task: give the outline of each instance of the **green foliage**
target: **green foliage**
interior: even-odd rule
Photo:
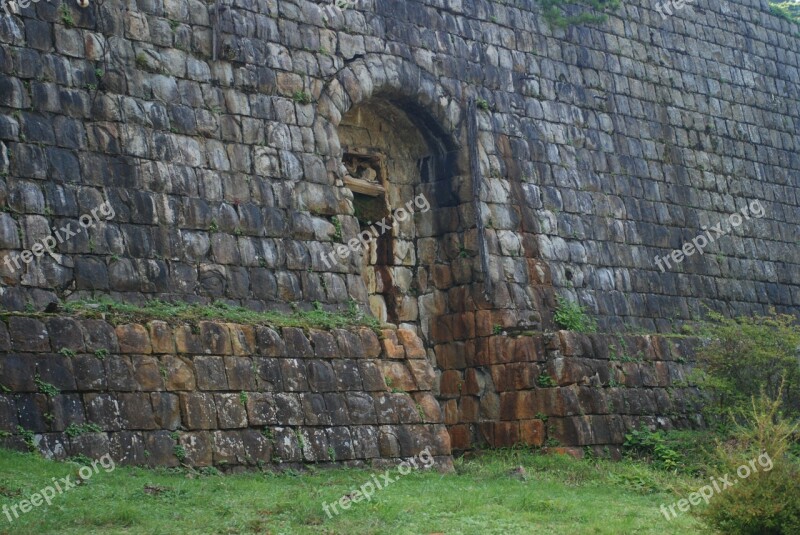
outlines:
[[[553,387],[558,386],[556,382],[550,375],[542,373],[544,374],[540,374],[537,380],[537,384],[541,387]]]
[[[73,357],[76,355],[75,351],[68,348],[63,348],[59,350],[59,354],[60,354],[67,357]]]
[[[175,445],[173,448],[173,452],[177,459],[181,462],[183,462],[187,457],[187,453],[185,449],[182,445]]]
[[[800,25],[800,3],[796,2],[785,1],[783,2],[770,2],[770,11],[775,15],[793,24]]]
[[[294,101],[304,105],[309,104],[313,102],[312,98],[309,94],[304,91],[297,90],[293,93],[292,97]]]
[[[39,375],[40,374],[36,374],[34,380],[39,392],[44,394],[49,397],[54,397],[60,394],[60,390],[52,384],[42,381]]]
[[[68,28],[74,27],[74,19],[70,10],[66,2],[63,2],[60,7],[60,11],[62,23]]]
[[[545,19],[551,27],[562,28],[574,25],[593,24],[604,22],[607,18],[607,12],[617,9],[620,5],[620,0],[537,0],[541,6],[543,15]],[[580,10],[580,8],[589,8],[589,11]]]
[[[503,331],[503,329],[501,325],[497,324],[495,324],[492,329],[493,334],[496,335],[500,335]]]
[[[576,303],[557,296],[557,306],[553,319],[558,326],[564,329],[584,333],[595,332],[597,329],[596,321],[587,314],[585,308]]]
[[[763,316],[729,319],[711,311],[708,321],[700,327],[699,334],[704,340],[703,346],[698,349],[697,357],[700,370],[693,379],[712,396],[716,404],[706,405],[711,417],[727,416],[749,406],[751,398],[760,396],[761,390],[771,399],[782,399],[784,410],[792,416],[800,416],[800,330],[793,316],[774,314]]]
[[[480,98],[476,100],[476,104],[478,108],[485,111],[489,111],[490,107],[488,101],[484,99]]]
[[[239,395],[239,399],[240,403],[243,407],[246,407],[248,400],[248,395],[245,391],[241,391]]]
[[[26,429],[19,425],[17,427],[17,432],[21,437],[27,446],[30,451],[35,451],[36,447],[34,443],[34,432],[30,430]]]
[[[652,461],[653,465],[661,469],[672,471],[676,470],[681,466],[682,460],[681,455],[666,442],[664,434],[659,431],[653,432],[642,426],[639,430],[635,429],[625,435],[625,441],[622,448],[631,455],[635,457],[642,458]]]
[[[266,325],[278,328],[287,327],[331,329],[355,326],[366,326],[377,330],[380,324],[374,317],[368,316],[356,306],[348,306],[347,310],[340,312],[329,312],[320,308],[307,311],[296,311],[290,314],[274,311],[259,312],[221,302],[217,302],[207,305],[180,303],[168,303],[157,300],[149,301],[140,306],[132,304],[117,302],[106,298],[98,300],[72,301],[64,304],[65,313],[75,316],[93,318],[103,318],[115,324],[145,322],[155,319],[163,320],[171,323],[186,322],[195,324],[200,321],[216,320],[249,325]]]
[[[66,435],[72,438],[80,436],[87,433],[95,433],[102,432],[102,428],[98,425],[93,423],[79,424],[71,423],[65,430]]]
[[[800,534],[800,462],[790,451],[797,447],[800,424],[787,420],[780,412],[781,398],[771,399],[763,393],[751,400],[749,411],[740,411],[737,425],[732,440],[718,443],[717,453],[722,463],[723,473],[731,474],[736,484],[713,497],[708,507],[699,512],[699,516],[719,532],[751,535],[770,534]],[[752,472],[746,479],[734,475],[741,465],[747,465]],[[754,465],[749,465],[752,460],[758,460]]]
[[[673,487],[696,489],[701,483],[680,474],[671,474],[633,461],[613,462],[602,459],[589,462],[562,455],[539,455],[525,448],[485,452],[456,458],[453,472],[439,473],[437,463],[432,470],[415,470],[372,498],[372,505],[365,502],[329,519],[320,504],[334,502],[371,480],[374,472],[354,467],[343,470],[241,472],[210,478],[219,472],[210,468],[198,471],[186,469],[153,469],[117,465],[115,471],[93,475],[89,485],[61,494],[45,514],[23,514],[5,529],[11,533],[53,533],[106,535],[124,533],[327,533],[345,534],[388,533],[528,533],[678,535],[702,532],[698,519],[686,514],[666,523],[658,505],[676,500],[669,490]],[[75,466],[27,454],[0,449],[0,499],[5,499],[2,491],[21,489],[20,497],[5,500],[9,506],[51,482],[74,472]],[[630,491],[636,480],[664,490],[655,493]],[[145,494],[144,488],[176,489],[174,493]],[[528,479],[511,476],[510,471],[522,466]],[[587,503],[602,503],[604,507],[587,507]]]
[[[333,237],[334,241],[340,242],[343,238],[343,234],[342,223],[338,217],[334,216],[331,221],[334,226],[335,231]]]
[[[107,356],[108,356],[109,352],[107,349],[101,348],[94,351],[94,355],[100,360],[102,360]]]
[[[333,446],[328,446],[327,451],[330,461],[335,461],[336,459],[335,448],[334,450]]]

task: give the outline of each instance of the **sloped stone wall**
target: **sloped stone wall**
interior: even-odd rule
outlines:
[[[800,296],[798,236],[798,40],[790,24],[771,14],[764,0],[698,1],[664,19],[650,2],[627,2],[602,25],[554,30],[543,20],[534,1],[360,0],[343,10],[326,1],[262,0],[215,7],[197,0],[145,0],[129,4],[110,0],[81,10],[73,2],[39,2],[0,20],[0,280],[0,302],[6,309],[42,308],[54,298],[99,292],[130,301],[156,297],[207,300],[225,299],[256,308],[317,300],[332,305],[368,299],[357,261],[330,270],[319,259],[338,242],[333,216],[344,222],[341,242],[355,237],[351,203],[342,182],[341,151],[337,130],[341,117],[354,106],[374,98],[392,102],[440,138],[451,177],[434,176],[415,187],[439,205],[419,222],[441,246],[429,251],[434,264],[417,275],[420,306],[438,315],[487,308],[509,310],[516,321],[546,323],[554,304],[549,284],[589,306],[605,327],[665,331],[700,312],[702,303],[729,314],[764,312],[768,306],[795,313]],[[707,250],[662,273],[654,262],[755,199],[763,204],[765,217],[750,220]],[[106,200],[113,205],[117,215],[14,271],[4,261]],[[467,127],[469,99],[479,99],[474,140]],[[470,171],[470,147],[476,148],[477,174]]]
[[[379,465],[414,456],[428,446],[442,469],[451,466],[449,435],[442,423],[440,408],[431,392],[433,371],[425,359],[420,340],[410,331],[387,332],[383,347],[375,333],[367,328],[329,332],[205,322],[172,326],[162,321],[114,326],[102,320],[78,320],[66,317],[35,318],[13,315],[0,324],[0,428],[3,446],[25,450],[27,432],[34,448],[52,459],[81,455],[97,458],[109,452],[119,463],[170,467],[183,463],[196,467],[293,466],[311,463],[349,465]]]

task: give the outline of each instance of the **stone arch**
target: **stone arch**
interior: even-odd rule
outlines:
[[[333,175],[340,194],[350,201],[353,210],[342,216],[344,235],[351,237],[365,230],[369,221],[355,218],[357,196],[345,183],[360,157],[368,157],[370,151],[380,153],[381,143],[363,143],[361,147],[354,146],[355,137],[350,130],[357,124],[374,131],[391,124],[409,135],[399,141],[402,147],[382,145],[385,153],[374,157],[398,157],[403,150],[409,161],[390,169],[396,175],[382,177],[390,183],[385,196],[387,213],[416,200],[422,195],[430,206],[430,213],[416,213],[411,225],[395,225],[389,238],[398,246],[391,253],[397,253],[404,241],[413,241],[412,254],[386,254],[392,244],[378,243],[372,252],[372,264],[353,265],[349,267],[363,276],[364,291],[359,298],[374,305],[376,293],[399,290],[399,295],[391,295],[399,302],[388,305],[382,318],[394,323],[412,323],[431,347],[430,334],[432,314],[445,313],[447,296],[435,283],[437,266],[447,262],[447,252],[443,251],[443,241],[465,231],[472,222],[460,223],[459,208],[471,202],[468,155],[462,148],[464,131],[462,106],[431,75],[415,65],[400,58],[369,55],[352,62],[336,74],[324,87],[318,101],[317,131],[325,133],[327,140],[327,168]],[[367,274],[369,267],[379,268],[394,290],[389,290]],[[405,275],[401,275],[405,267],[411,268],[414,280],[409,284]],[[381,317],[379,304],[371,308]]]

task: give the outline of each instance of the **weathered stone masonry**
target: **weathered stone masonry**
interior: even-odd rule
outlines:
[[[1,441],[6,447],[27,448],[18,426],[34,434],[34,446],[46,456],[59,459],[80,454],[96,458],[108,453],[123,463],[175,467],[180,461],[195,466],[296,466],[302,463],[374,465],[410,457],[428,447],[440,468],[450,467],[450,441],[437,402],[430,391],[434,376],[419,339],[411,331],[387,332],[385,346],[392,350],[388,355],[371,329],[302,332],[292,327],[276,331],[266,327],[204,322],[174,326],[161,321],[113,326],[104,321],[51,317],[44,321],[14,315],[0,325],[0,375],[4,389],[0,397],[0,429],[14,433]],[[390,392],[386,381],[396,385]],[[185,456],[175,450],[182,445]]]
[[[799,42],[790,24],[770,14],[765,1],[700,1],[664,20],[649,2],[626,3],[602,25],[552,30],[529,1],[360,0],[354,9],[339,10],[326,2],[260,0],[235,2],[220,9],[196,0],[93,1],[87,10],[41,1],[0,22],[0,306],[7,311],[42,310],[50,301],[106,295],[133,303],[155,298],[206,302],[219,299],[257,309],[342,305],[352,299],[418,336],[435,377],[427,390],[441,402],[443,419],[458,450],[472,444],[543,440],[540,429],[565,445],[612,444],[638,418],[664,426],[686,424],[685,356],[657,337],[631,339],[638,352],[618,361],[603,357],[614,338],[520,337],[495,333],[550,330],[556,292],[585,303],[607,332],[635,329],[665,333],[700,313],[703,303],[728,315],[765,312],[769,306],[796,314],[800,300],[800,233]],[[433,208],[397,226],[371,256],[326,267],[321,256],[356,236],[369,222],[360,208],[391,209],[423,193]],[[713,246],[663,274],[654,262],[755,199],[762,203],[766,217],[748,222]],[[107,200],[117,215],[17,271],[3,261]],[[10,415],[46,435],[55,432],[35,421],[49,411],[33,390],[27,378],[12,390]],[[384,191],[367,200],[351,187],[354,157],[375,162],[385,174]],[[0,362],[36,372],[40,356],[11,347]],[[382,373],[403,376],[410,363],[389,357]],[[118,387],[104,364],[105,396],[132,395]],[[168,433],[168,425],[144,431],[124,425],[119,432]],[[185,397],[210,395],[200,387],[180,393]],[[2,429],[15,432],[11,416]]]

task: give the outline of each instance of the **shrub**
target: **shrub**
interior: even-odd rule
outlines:
[[[554,315],[554,320],[557,325],[564,329],[579,332],[595,332],[597,328],[595,320],[586,314],[585,308],[574,302],[569,301],[557,295],[557,308]]]
[[[782,399],[787,414],[800,416],[800,331],[793,316],[773,314],[769,316],[731,319],[712,312],[709,315],[709,321],[702,325],[699,333],[705,344],[698,350],[697,357],[701,370],[697,378],[698,385],[711,394],[716,402],[711,417],[739,413],[748,406],[749,399],[759,396],[762,388],[769,399]]]
[[[680,467],[682,459],[681,455],[667,444],[664,434],[659,431],[653,432],[642,426],[639,430],[635,429],[625,435],[626,439],[622,447],[632,456],[651,460],[656,467],[671,471],[676,470]]]
[[[717,451],[723,468],[735,484],[715,495],[707,507],[697,513],[705,522],[722,533],[763,535],[800,534],[800,462],[789,453],[797,441],[798,425],[788,420],[780,414],[781,399],[772,400],[763,393],[757,398],[752,398],[750,410],[746,413],[742,411],[732,440],[718,444]],[[735,476],[737,468],[748,463],[757,458],[759,462],[747,479]]]

